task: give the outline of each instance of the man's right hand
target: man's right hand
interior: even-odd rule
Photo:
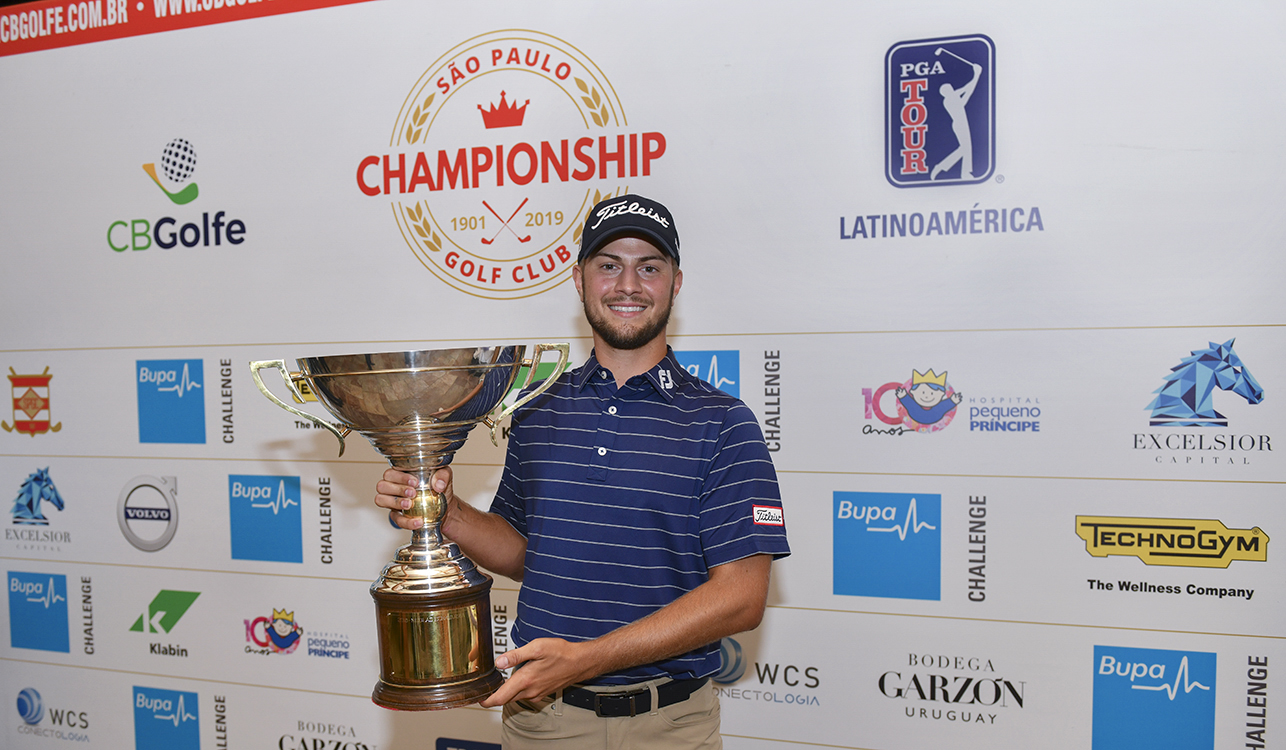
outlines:
[[[413,530],[423,525],[423,519],[406,517],[401,511],[410,507],[417,492],[418,482],[415,476],[390,468],[384,472],[381,480],[376,485],[377,494],[374,501],[377,506],[390,509],[390,520],[402,529]],[[434,488],[448,499],[447,508],[447,515],[451,513],[454,496],[452,489],[453,475],[450,467],[443,467],[436,471],[432,478]]]

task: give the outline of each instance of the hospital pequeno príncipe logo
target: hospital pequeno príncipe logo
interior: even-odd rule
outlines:
[[[602,198],[623,194],[651,174],[667,148],[663,133],[631,128],[614,86],[594,62],[564,40],[534,31],[506,30],[487,33],[462,42],[437,59],[411,87],[398,113],[386,152],[363,157],[356,169],[356,185],[366,196],[388,198],[400,236],[430,272],[453,288],[475,296],[494,299],[517,299],[541,293],[569,278],[586,213]]]

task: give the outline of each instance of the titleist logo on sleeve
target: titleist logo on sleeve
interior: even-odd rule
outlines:
[[[783,509],[776,507],[755,505],[753,508],[753,522],[758,525],[784,526],[784,518]]]
[[[597,213],[598,221],[590,229],[597,229],[602,222],[610,218],[623,214],[634,214],[646,217],[655,221],[664,227],[669,227],[669,222],[650,208],[641,208],[637,202],[622,202],[602,207]]]

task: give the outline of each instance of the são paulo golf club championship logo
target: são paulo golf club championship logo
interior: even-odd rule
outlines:
[[[597,64],[568,42],[536,31],[510,30],[485,33],[454,46],[430,65],[410,89],[397,114],[386,150],[363,157],[356,166],[356,186],[367,196],[390,201],[399,234],[424,267],[445,283],[466,294],[493,299],[517,299],[546,291],[570,277],[586,212],[601,199],[626,193],[650,176],[667,149],[664,134],[630,125],[614,86]]]

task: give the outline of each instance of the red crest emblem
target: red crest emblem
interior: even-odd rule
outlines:
[[[14,424],[10,425],[6,422],[0,421],[0,425],[5,431],[29,434],[33,436],[49,432],[59,432],[62,423],[52,424],[50,417],[49,381],[53,378],[47,366],[42,374],[19,375],[11,367],[9,377],[12,391]]]

